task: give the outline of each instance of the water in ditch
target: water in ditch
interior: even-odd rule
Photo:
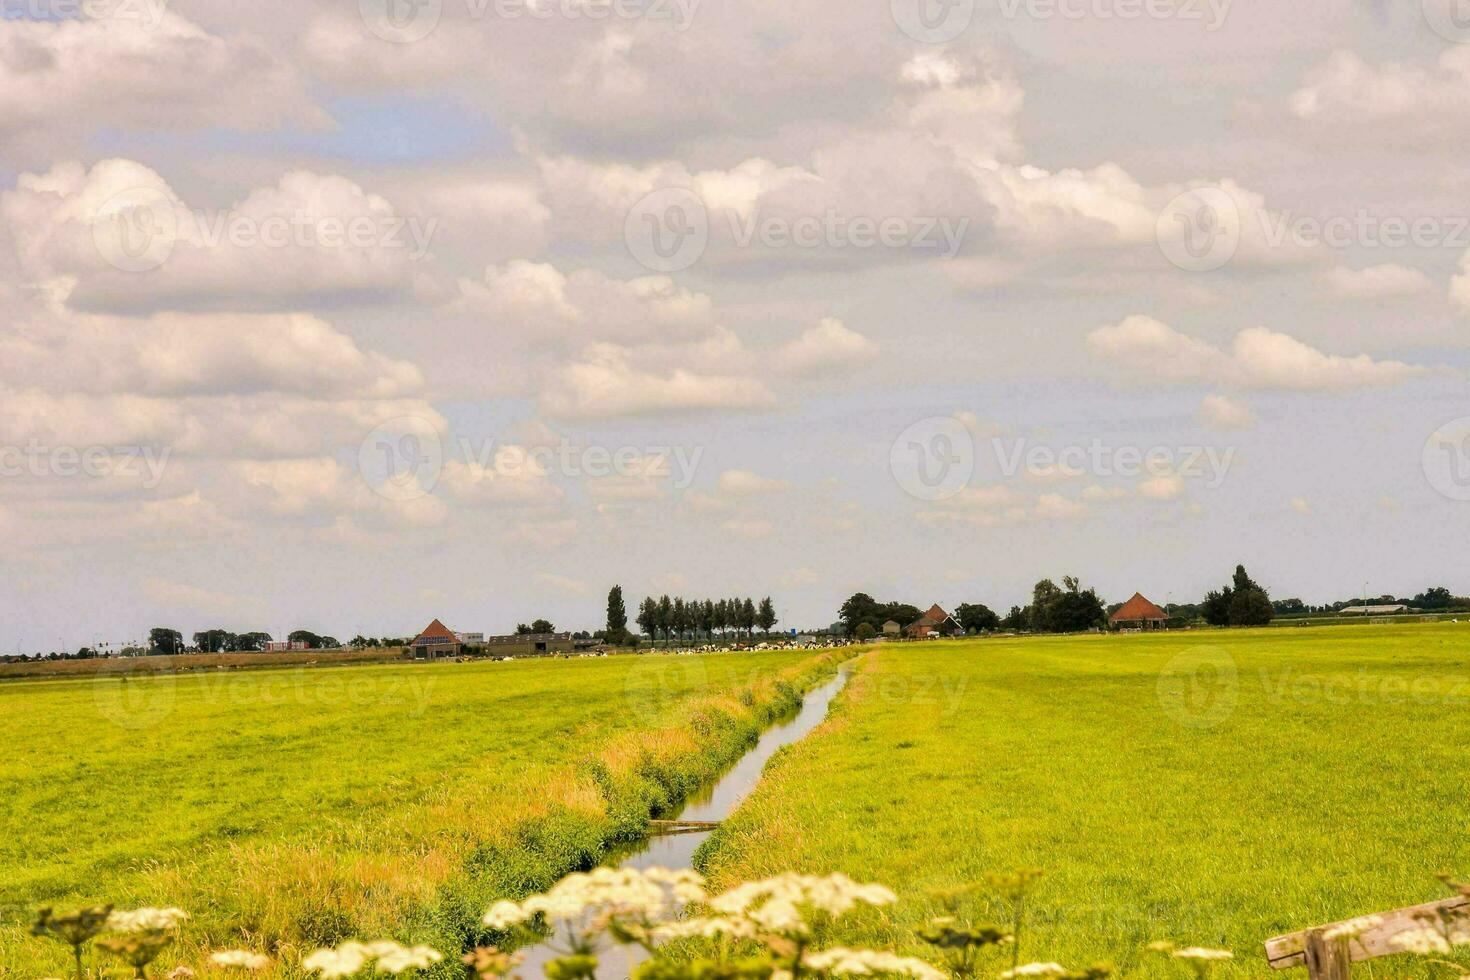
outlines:
[[[825,719],[832,702],[848,681],[852,669],[844,664],[836,677],[807,693],[798,711],[765,729],[752,748],[706,790],[690,799],[674,819],[693,821],[719,821],[725,819],[754,789],[767,763],[778,750],[803,738]],[[711,835],[711,831],[651,837],[617,853],[607,862],[615,867],[680,869],[692,866],[694,851]],[[638,951],[633,948],[614,948],[604,952],[598,972],[599,980],[625,980],[636,960],[630,958]],[[561,954],[546,943],[523,950],[525,960],[517,972],[521,977],[538,978],[543,976],[545,963]]]

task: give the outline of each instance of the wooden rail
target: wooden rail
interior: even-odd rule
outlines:
[[[1455,896],[1450,898],[1359,918],[1375,918],[1379,921],[1350,938],[1334,940],[1326,935],[1333,929],[1352,924],[1353,920],[1319,926],[1269,939],[1264,943],[1266,956],[1271,967],[1278,970],[1306,966],[1313,980],[1348,980],[1351,963],[1404,952],[1392,942],[1395,936],[1439,921],[1447,914],[1470,915],[1470,897]]]
[[[649,833],[656,836],[713,831],[721,825],[719,821],[658,820],[649,820]]]

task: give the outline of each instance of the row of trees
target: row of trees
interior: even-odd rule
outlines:
[[[1075,576],[1064,576],[1060,587],[1050,579],[1042,579],[1033,588],[1032,600],[1026,607],[1014,606],[1000,624],[1004,629],[1045,633],[1061,633],[1080,632],[1107,625],[1107,615],[1103,602],[1093,588],[1083,589]]]
[[[1440,612],[1455,610],[1470,610],[1470,597],[1455,596],[1449,588],[1437,585],[1410,597],[1396,597],[1390,593],[1377,596],[1359,596],[1321,605],[1309,605],[1297,597],[1273,601],[1272,605],[1277,615],[1287,617],[1296,616],[1334,614],[1346,608],[1364,605],[1387,605],[1402,604],[1417,610]]]
[[[273,639],[271,634],[263,632],[236,633],[219,628],[200,631],[193,634],[191,644],[186,643],[180,631],[165,627],[154,627],[149,632],[148,654],[170,656],[193,652],[209,654],[238,652],[243,653],[262,652]],[[309,649],[336,649],[342,646],[336,637],[319,635],[307,630],[296,630],[287,635],[290,642],[303,644]],[[378,641],[369,641],[359,636],[353,642],[354,647],[376,645]]]
[[[916,606],[901,602],[879,602],[866,593],[856,593],[843,603],[839,611],[839,620],[846,634],[859,639],[869,638],[881,632],[885,622],[894,621],[905,627],[919,619],[923,612]]]
[[[752,637],[757,626],[767,636],[778,620],[771,597],[764,598],[757,603],[749,597],[714,600],[674,598],[664,595],[656,599],[648,597],[640,604],[636,621],[641,630],[656,642],[661,635],[666,643],[676,640],[738,636]],[[613,598],[609,595],[609,633],[614,629]],[[621,631],[626,633],[626,616],[624,612]],[[621,590],[617,589],[617,604],[622,605]]]

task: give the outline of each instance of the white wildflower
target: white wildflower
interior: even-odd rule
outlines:
[[[482,921],[485,926],[495,929],[504,930],[524,922],[530,917],[517,903],[509,901],[500,901],[491,907],[484,916]]]
[[[325,980],[351,976],[360,972],[367,964],[368,960],[366,948],[362,943],[349,941],[334,949],[320,949],[307,956],[302,962],[302,966],[306,971],[320,973]]]
[[[1397,934],[1390,939],[1390,944],[1403,951],[1423,955],[1446,954],[1451,952],[1451,945],[1442,932],[1431,928],[1422,927]]]
[[[132,933],[166,931],[175,928],[188,917],[187,913],[177,908],[158,908],[146,907],[130,911],[115,911],[108,917],[107,928],[112,931],[124,933]]]
[[[1382,918],[1375,915],[1369,915],[1345,921],[1323,931],[1323,938],[1329,941],[1333,941],[1345,939],[1352,940],[1358,939],[1362,934],[1375,928],[1382,924]]]
[[[269,966],[270,960],[266,955],[246,950],[234,949],[214,952],[210,957],[211,961],[216,965],[223,967],[233,967],[253,971],[259,971]]]
[[[1001,974],[1002,978],[1010,979],[1024,977],[1047,977],[1060,976],[1068,972],[1066,968],[1059,964],[1052,962],[1033,962],[1016,967]]]
[[[376,969],[383,972],[398,974],[410,969],[422,970],[442,960],[442,954],[425,945],[406,947],[391,941],[378,941],[368,945],[368,953],[376,959]]]
[[[651,930],[651,938],[658,943],[688,938],[713,938],[726,937],[738,939],[755,939],[755,924],[746,919],[723,917],[694,917],[661,924]]]
[[[321,974],[324,980],[352,976],[360,972],[372,962],[378,971],[396,974],[411,969],[425,969],[443,959],[441,954],[427,946],[405,947],[387,939],[366,944],[354,941],[346,942],[334,949],[319,949],[301,962],[304,969]]]
[[[1208,961],[1220,961],[1233,959],[1233,953],[1227,950],[1199,947],[1186,947],[1172,951],[1175,958]]]
[[[802,959],[803,965],[813,970],[834,975],[896,975],[912,977],[918,980],[946,980],[945,974],[926,962],[915,958],[900,956],[887,951],[857,950],[838,947],[823,951],[809,954]]]
[[[785,874],[771,878],[742,884],[710,900],[709,904],[717,911],[729,915],[743,915],[767,929],[778,932],[797,932],[806,928],[799,909],[808,906],[838,918],[859,904],[884,905],[898,900],[892,891],[880,885],[860,884],[841,874],[822,876]]]
[[[483,921],[488,927],[503,929],[529,920],[540,914],[552,922],[573,920],[594,911],[614,916],[656,918],[686,904],[705,900],[704,879],[692,870],[674,871],[658,868],[644,870],[623,868],[599,868],[590,872],[569,874],[544,894],[533,896],[519,903],[504,901],[496,903],[485,915]]]

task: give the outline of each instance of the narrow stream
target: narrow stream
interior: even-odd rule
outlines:
[[[851,666],[844,663],[836,677],[805,694],[797,712],[774,724],[760,735],[755,745],[705,791],[691,798],[673,819],[696,821],[721,821],[728,817],[755,788],[768,761],[780,749],[801,740],[826,718],[831,704],[850,678]],[[691,867],[695,850],[714,832],[708,831],[651,837],[612,854],[606,863],[615,867],[680,869]],[[625,980],[635,961],[629,958],[635,950],[614,949],[606,951],[598,971],[599,980]],[[545,943],[522,950],[525,958],[516,974],[530,978],[543,977],[545,963],[561,954]]]

